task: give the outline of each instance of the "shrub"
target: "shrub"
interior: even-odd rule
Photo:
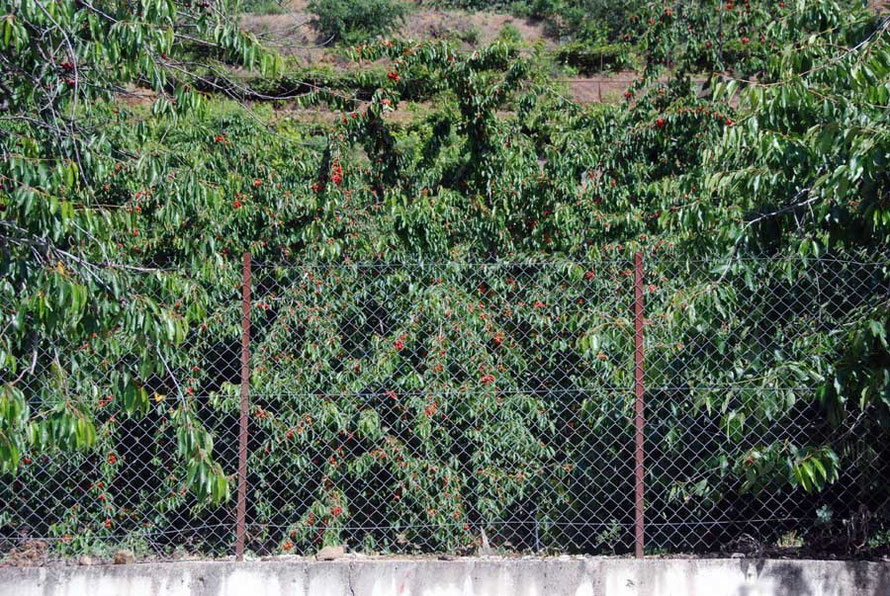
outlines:
[[[463,42],[472,45],[478,44],[481,34],[479,28],[474,25],[472,25],[467,28],[457,32],[457,38]]]
[[[518,44],[522,42],[522,35],[516,27],[510,23],[505,23],[499,32],[498,39],[507,43]]]
[[[249,13],[263,15],[282,14],[287,11],[280,0],[246,0],[238,6],[239,12]]]
[[[575,32],[576,38],[582,38],[592,41],[603,36],[609,41],[613,42],[621,38],[622,34],[631,34],[635,36],[640,33],[639,24],[639,16],[643,12],[645,3],[638,0],[623,0],[619,3],[612,0],[586,0],[576,3],[568,2],[562,12],[568,27]]]
[[[562,47],[557,54],[557,58],[562,64],[576,68],[579,72],[586,74],[608,70],[618,70],[629,65],[629,58],[627,46],[620,44],[611,44],[599,46],[590,46],[581,42],[575,42]]]
[[[390,32],[403,20],[408,11],[408,5],[398,0],[310,0],[308,8],[315,16],[315,26],[324,36],[349,43],[360,41]]]

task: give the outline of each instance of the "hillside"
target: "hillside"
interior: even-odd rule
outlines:
[[[556,55],[560,46],[566,45],[552,25],[543,19],[517,16],[505,12],[471,11],[428,6],[418,2],[391,33],[394,37],[424,41],[446,40],[454,43],[463,51],[471,51],[483,48],[500,39],[511,39],[522,47],[525,54],[538,53],[547,57],[550,73],[573,99],[582,103],[618,102],[636,77],[634,70],[598,68],[598,72],[579,74],[576,69],[559,64]],[[281,6],[273,2],[262,7],[274,14],[243,13],[239,19],[240,26],[283,55],[295,58],[295,64],[305,68],[323,67],[349,72],[358,66],[343,56],[342,50],[313,26],[313,14],[307,9],[305,0],[295,0]]]

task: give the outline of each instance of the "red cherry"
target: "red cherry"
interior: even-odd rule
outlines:
[[[343,178],[343,169],[341,165],[338,161],[335,161],[332,166],[332,171],[331,178],[335,185],[339,186],[342,182]]]

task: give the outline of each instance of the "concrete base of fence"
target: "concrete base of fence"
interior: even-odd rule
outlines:
[[[295,558],[248,562],[200,561],[114,565],[0,568],[0,596],[391,596],[763,596],[890,596],[890,563],[737,559],[651,559],[640,561],[630,559],[563,557],[543,559],[464,558],[455,560],[350,558],[329,562]]]

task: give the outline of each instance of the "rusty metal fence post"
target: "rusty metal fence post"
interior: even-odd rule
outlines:
[[[635,386],[635,534],[635,558],[642,558],[644,554],[644,403],[644,371],[643,367],[644,357],[643,339],[644,335],[643,288],[643,253],[638,251],[635,255],[635,281],[634,285],[635,295],[634,315],[635,323],[635,364],[634,368]]]
[[[245,542],[246,509],[247,455],[249,395],[250,349],[250,312],[251,290],[251,253],[246,251],[243,255],[242,301],[242,332],[240,406],[238,469],[238,484],[236,514],[236,543],[235,548],[236,560],[243,561]]]

